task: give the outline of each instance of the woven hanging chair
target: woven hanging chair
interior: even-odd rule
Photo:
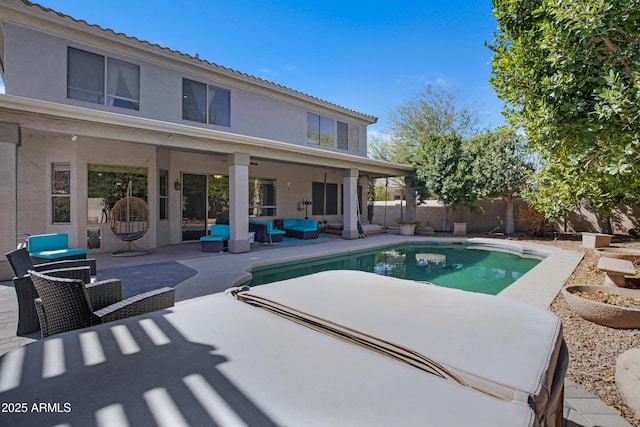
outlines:
[[[115,237],[122,241],[126,242],[125,247],[112,254],[127,253],[136,253],[140,254],[149,252],[134,247],[133,242],[143,237],[149,229],[150,213],[148,206],[145,201],[137,197],[131,196],[131,181],[128,188],[128,195],[116,202],[110,212],[111,230]]]

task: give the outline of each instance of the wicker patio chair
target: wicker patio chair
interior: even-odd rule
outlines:
[[[16,277],[20,277],[25,275],[29,269],[33,268],[33,263],[25,246],[9,252],[5,254],[11,266],[14,271]]]
[[[175,300],[175,289],[166,287],[140,294],[99,309],[93,308],[88,289],[82,279],[73,279],[56,277],[31,270],[29,274],[39,296],[35,301],[40,322],[42,338],[70,330],[83,328],[124,318],[147,313],[174,306]]]
[[[101,281],[92,281],[92,266],[61,268],[46,271],[43,263],[33,267],[34,272],[40,268],[48,275],[61,278],[81,279],[86,286],[92,306],[97,310],[123,300],[122,286],[120,279],[109,279]],[[16,293],[18,305],[18,321],[16,335],[21,336],[28,335],[40,330],[40,321],[34,301],[39,296],[29,274],[13,278],[14,289]],[[65,265],[69,264],[64,261],[62,262],[47,263],[46,267]]]
[[[9,252],[5,254],[17,278],[26,275],[28,270],[32,269],[36,271],[43,271],[61,268],[65,268],[87,266],[91,267],[91,275],[95,276],[97,273],[96,259],[77,259],[53,261],[34,265],[26,247],[22,247]]]

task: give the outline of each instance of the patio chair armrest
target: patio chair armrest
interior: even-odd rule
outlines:
[[[104,323],[125,318],[148,313],[171,307],[175,304],[175,289],[166,287],[133,296],[117,303],[104,308],[93,313],[94,324]]]
[[[95,282],[86,285],[93,312],[99,310],[123,300],[122,284],[120,279],[109,279]]]
[[[82,282],[86,284],[91,282],[91,270],[89,266],[85,266],[81,267],[77,267],[59,268],[48,270],[33,270],[52,277],[70,279],[77,279],[82,280]]]
[[[32,269],[36,271],[41,272],[48,270],[52,270],[61,268],[84,267],[90,267],[91,271],[91,276],[96,276],[97,270],[96,259],[90,258],[92,259],[78,259],[55,261],[44,263],[34,265]]]

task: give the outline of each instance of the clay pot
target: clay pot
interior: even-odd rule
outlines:
[[[562,289],[563,296],[571,308],[582,317],[587,320],[601,325],[616,328],[640,328],[640,307],[636,308],[632,307],[624,307],[583,298],[573,293],[578,292],[600,292],[609,294],[640,298],[640,290],[621,288],[616,288],[593,285],[570,285]]]

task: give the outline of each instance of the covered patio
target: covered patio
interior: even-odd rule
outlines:
[[[100,236],[92,252],[113,252],[123,245],[109,230],[109,204],[100,192],[104,185],[99,182],[109,176],[122,189],[126,188],[126,180],[132,180],[150,208],[149,231],[135,244],[147,250],[196,240],[206,232],[206,226],[221,219],[230,226],[229,253],[249,252],[249,221],[309,217],[321,222],[342,224],[342,238],[353,239],[358,237],[358,222],[364,222],[368,178],[410,176],[413,168],[348,153],[201,128],[51,103],[5,95],[2,110],[4,123],[0,123],[0,158],[7,162],[5,182],[0,196],[16,199],[16,204],[5,204],[0,210],[3,219],[0,234],[4,252],[10,251],[21,234],[68,233],[70,246],[87,247],[88,236]],[[223,183],[224,195],[215,199],[210,198],[216,183]],[[0,279],[9,278],[6,262],[0,262]],[[56,176],[64,178],[61,189],[51,183]],[[57,202],[70,204],[59,215]]]
[[[37,234],[67,231],[72,245],[84,247],[88,228],[101,229],[101,250],[114,251],[122,244],[111,235],[107,226],[108,214],[95,205],[95,179],[118,170],[142,177],[140,193],[146,195],[151,220],[148,233],[138,243],[141,247],[152,248],[194,240],[183,231],[192,219],[186,216],[185,205],[193,194],[207,190],[206,180],[224,179],[228,184],[225,218],[230,226],[229,252],[241,253],[249,250],[248,225],[250,219],[301,218],[307,215],[318,220],[343,224],[342,238],[350,239],[358,238],[357,223],[366,204],[367,178],[411,175],[413,168],[351,154],[218,131],[61,105],[55,105],[35,100],[4,96],[0,157],[18,165],[5,180],[3,190],[17,199],[17,210],[9,203],[2,208],[3,226],[0,230],[5,252],[11,249],[19,233]],[[58,173],[70,181],[66,196],[70,197],[67,224],[56,220],[51,205],[51,175]],[[331,213],[319,206],[306,205],[314,198],[314,184],[322,192],[330,185]],[[252,184],[273,187],[268,196],[257,194],[250,196],[247,190]],[[202,188],[193,189],[189,185],[193,177],[205,180]],[[200,220],[213,221],[217,213],[209,209]],[[48,147],[48,155],[39,154],[44,146]],[[61,170],[49,170],[53,165]]]

